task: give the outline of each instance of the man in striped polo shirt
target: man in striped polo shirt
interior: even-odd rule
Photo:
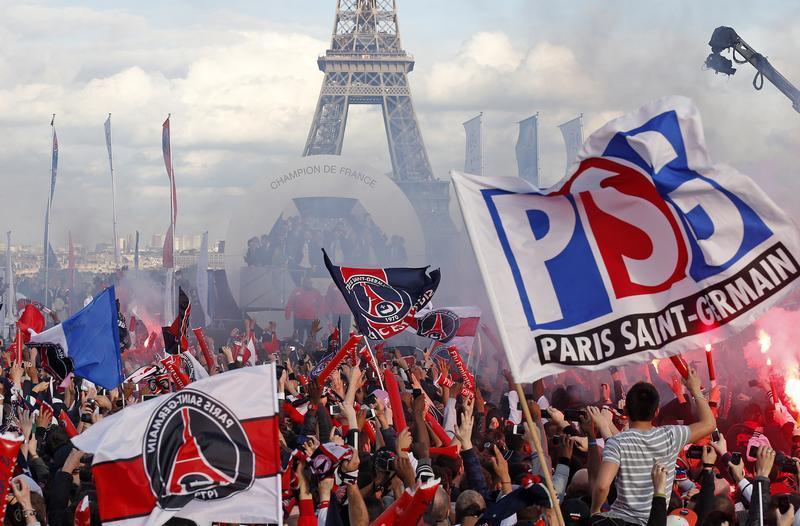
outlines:
[[[701,386],[696,371],[691,369],[684,384],[696,401],[698,421],[688,426],[653,426],[652,422],[659,408],[659,394],[652,384],[644,382],[637,383],[627,392],[625,409],[630,423],[629,429],[606,440],[602,461],[592,494],[592,525],[597,526],[646,525],[650,511],[654,492],[651,473],[654,464],[659,463],[667,468],[667,488],[672,488],[677,456],[687,443],[694,442],[711,433],[716,427],[715,417],[701,390]],[[601,506],[605,503],[611,484],[616,479],[617,497],[608,512],[600,514]]]

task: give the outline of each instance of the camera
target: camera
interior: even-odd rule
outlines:
[[[776,454],[775,463],[783,473],[797,474],[798,472],[797,465],[792,458],[788,456],[784,453],[776,450]],[[757,458],[758,450],[758,446],[752,444],[748,450],[748,457]]]
[[[517,424],[512,426],[512,432],[514,435],[523,436],[525,432],[523,424]]]
[[[569,409],[564,410],[564,419],[569,422],[580,422],[580,420],[584,414],[586,410]]]
[[[699,445],[693,445],[689,447],[686,453],[686,459],[701,459],[703,452],[703,446]]]
[[[337,416],[341,414],[341,409],[339,405],[333,405],[329,407],[329,411],[330,415],[335,416]]]

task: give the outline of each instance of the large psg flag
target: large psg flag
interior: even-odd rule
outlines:
[[[704,133],[698,110],[689,99],[668,96],[614,120],[593,133],[581,147],[567,177],[548,190],[540,190],[515,177],[480,177],[452,172],[452,180],[515,380],[526,383],[578,366],[594,370],[659,359],[719,341],[748,326],[800,282],[800,236],[796,225],[751,179],[727,166],[713,164],[704,142]]]
[[[100,518],[104,524],[133,526],[162,524],[173,516],[190,519],[199,524],[215,522],[242,523],[282,523],[281,510],[279,435],[274,364],[234,370],[197,381],[177,393],[162,396],[127,408],[105,419],[72,440],[76,448],[94,455],[92,468],[97,490]]]
[[[334,281],[346,300],[361,333],[371,339],[378,340],[387,339],[403,331],[414,319],[415,314],[430,301],[440,282],[440,271],[437,269],[427,273],[428,267],[418,268],[384,268],[371,269],[334,266],[323,249],[324,261]]]

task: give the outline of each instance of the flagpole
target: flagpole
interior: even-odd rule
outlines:
[[[55,168],[55,164],[57,158],[52,157],[54,152],[51,149],[51,182],[46,212],[44,247],[44,261],[45,265],[44,274],[44,290],[45,288],[44,304],[46,307],[49,303],[49,290],[48,286],[49,276],[49,232],[51,205],[53,196],[54,184],[53,176]],[[54,120],[56,114],[52,114],[51,122],[51,126],[53,134],[53,143],[55,143],[55,135]]]
[[[7,290],[6,288],[5,312],[4,311],[7,328],[7,333],[9,340],[12,336],[12,330],[15,326],[16,320],[14,314],[14,307],[16,303],[15,288],[12,262],[11,259],[11,231],[7,231],[6,262],[5,277]]]
[[[120,252],[118,243],[117,230],[116,208],[115,191],[114,169],[113,164],[112,143],[111,120],[111,113],[108,114],[106,133],[106,138],[109,162],[111,181],[112,205],[112,227],[113,235],[115,264],[117,268],[120,268]]]
[[[484,146],[483,125],[483,121],[482,117],[484,112],[480,112],[479,117],[479,121],[480,129],[479,127],[480,141],[480,145],[481,151],[480,149],[481,161],[481,171],[480,175],[483,176],[484,174]]]
[[[173,254],[172,267],[168,270],[172,275],[171,283],[172,287],[170,292],[172,299],[173,315],[175,312],[175,305],[174,301],[176,296],[176,286],[174,277],[175,271],[175,241],[176,237],[175,233],[176,217],[177,210],[175,208],[174,204],[176,201],[174,175],[174,167],[172,158],[171,143],[171,125],[170,128],[170,172],[172,177],[170,187],[170,192],[171,200],[170,204],[171,216],[171,222],[172,248]],[[171,113],[168,114],[168,119],[171,119]]]
[[[541,189],[542,187],[541,181],[540,166],[539,145],[538,124],[539,112],[536,112],[534,121],[536,126],[535,130],[536,140],[536,176],[537,188]]]

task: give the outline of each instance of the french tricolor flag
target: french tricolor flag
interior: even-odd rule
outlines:
[[[73,362],[73,373],[107,389],[114,389],[123,382],[124,378],[121,357],[117,308],[114,286],[106,289],[72,317],[53,327],[31,337],[28,345],[59,345],[65,356]]]

